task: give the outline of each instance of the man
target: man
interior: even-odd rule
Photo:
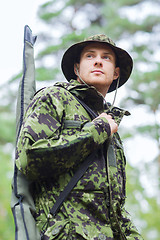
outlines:
[[[31,193],[35,202],[36,210],[33,214],[38,228],[41,233],[42,239],[68,239],[94,239],[92,240],[105,239],[131,239],[140,240],[142,238],[133,225],[128,214],[124,208],[125,198],[125,185],[126,181],[125,170],[125,158],[121,141],[117,132],[120,121],[124,115],[130,115],[127,111],[112,106],[103,99],[107,93],[116,89],[125,83],[128,79],[132,70],[132,60],[129,54],[125,51],[115,46],[111,39],[104,35],[95,35],[82,42],[72,45],[64,54],[62,61],[62,70],[69,83],[57,83],[53,86],[43,89],[37,93],[28,108],[23,124],[17,146],[16,160],[16,164],[18,168],[28,179],[31,183]],[[70,181],[75,172],[87,161],[88,156],[92,156],[92,162],[81,178],[69,194],[55,215],[50,214],[53,206],[57,201],[58,197]],[[94,111],[97,117],[93,118],[90,111]]]

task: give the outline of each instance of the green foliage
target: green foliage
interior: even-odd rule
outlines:
[[[0,144],[5,144],[6,142],[11,143],[15,142],[14,141],[15,131],[15,117],[9,113],[5,112],[1,112],[0,127]]]
[[[9,145],[7,145],[3,147],[0,147],[0,166],[1,164],[0,173],[1,178],[0,185],[0,231],[0,240],[10,240],[14,239],[14,227],[13,218],[10,207],[11,189],[11,178],[13,174],[11,160],[11,152],[13,149],[13,147]]]
[[[138,167],[140,168],[135,168],[130,165],[127,165],[127,175],[129,179],[129,181],[127,181],[127,196],[128,196],[126,201],[127,209],[130,213],[132,217],[134,220],[136,226],[142,233],[144,239],[149,239],[151,240],[156,239],[158,240],[160,235],[160,229],[159,227],[160,223],[159,214],[160,210],[160,206],[157,201],[158,200],[154,197],[149,197],[145,188],[144,187],[144,182],[139,178],[143,178],[143,177],[145,173],[146,169],[141,166]],[[154,184],[152,187],[154,188]]]
[[[37,81],[49,81],[55,79],[57,74],[59,71],[58,67],[57,69],[50,68],[46,68],[42,67],[41,68],[37,68],[36,71],[36,77]]]
[[[10,205],[11,197],[11,182],[13,174],[13,164],[12,160],[14,152],[15,140],[15,114],[13,108],[14,110],[15,98],[15,94],[12,88],[11,87],[12,81],[10,81],[10,85],[4,84],[6,85],[2,86],[1,85],[0,106],[0,116],[1,114],[0,121],[0,166],[1,164],[0,171],[1,180],[0,183],[0,240],[10,240],[14,239],[14,228],[13,217],[11,211]]]

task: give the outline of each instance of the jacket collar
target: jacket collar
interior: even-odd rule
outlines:
[[[85,102],[92,110],[98,113],[105,112],[103,111],[107,112],[110,109],[111,105],[110,103],[104,103],[104,100],[102,96],[97,92],[96,88],[92,86],[88,87],[89,86],[80,83],[76,80],[72,80],[69,82],[59,82],[55,84],[55,86],[59,86],[64,88],[70,92],[81,100]],[[117,107],[114,107],[110,110],[112,110],[112,113],[115,120],[118,124],[120,123],[124,115],[128,116],[131,114],[127,111]]]
[[[68,83],[66,82],[60,83],[56,83],[55,86],[60,86],[64,88],[70,92],[81,100],[85,102],[91,109],[97,112],[101,112],[104,111],[105,106],[104,105],[104,100],[103,98],[97,91],[93,86],[89,87],[85,85],[80,83],[76,80],[72,80]]]

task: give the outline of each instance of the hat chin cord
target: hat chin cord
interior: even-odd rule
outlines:
[[[116,99],[117,93],[117,92],[119,85],[120,75],[117,79],[117,83],[116,87],[113,101],[109,109],[109,111],[111,111],[114,105]],[[91,87],[80,77],[80,75],[76,64],[76,71],[77,75],[81,82],[87,86],[87,87]],[[104,98],[103,99],[107,105],[107,103],[106,100],[102,94],[103,93],[100,93],[97,89],[97,91],[99,94],[100,95]]]
[[[117,91],[119,86],[120,76],[117,78],[117,83],[116,87],[113,101],[111,105],[110,110],[112,109],[115,103],[116,98],[117,94]]]
[[[90,86],[81,78],[78,70],[77,65],[76,66],[76,71],[77,75],[81,82],[82,82],[88,87]]]

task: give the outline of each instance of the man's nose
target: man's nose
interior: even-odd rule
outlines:
[[[100,67],[104,66],[103,65],[101,57],[98,57],[98,55],[95,60],[94,66]]]

